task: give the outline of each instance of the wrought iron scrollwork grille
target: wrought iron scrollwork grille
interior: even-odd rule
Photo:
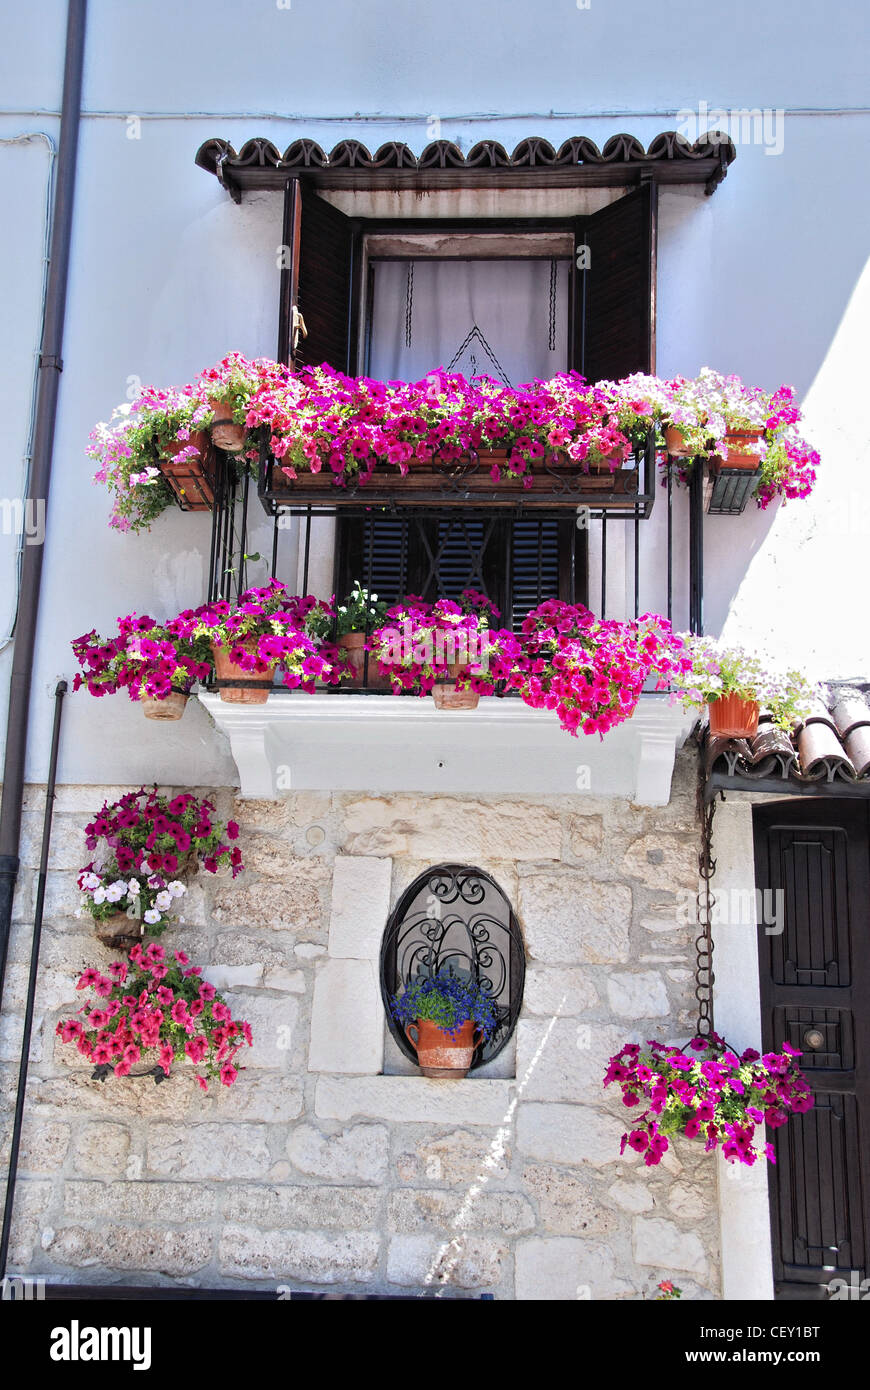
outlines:
[[[416,1061],[415,1052],[393,1020],[389,1001],[415,978],[446,972],[475,981],[492,996],[499,1024],[493,1036],[475,1052],[472,1071],[493,1059],[504,1049],[512,1034],[520,1012],[525,974],[525,956],[520,928],[508,899],[491,877],[476,867],[448,863],[429,870],[407,887],[388,921],[381,947],[380,966],[381,993],[391,1032],[403,1054]]]

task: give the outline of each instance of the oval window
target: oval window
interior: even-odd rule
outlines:
[[[493,998],[499,1023],[492,1037],[474,1052],[472,1071],[495,1058],[509,1041],[520,1013],[525,973],[525,958],[520,928],[508,898],[488,874],[472,866],[449,864],[438,866],[417,877],[403,893],[387,923],[381,949],[380,976],[382,999],[392,1035],[404,1055],[416,1062],[416,1054],[392,1016],[389,1000],[416,978],[447,972],[474,981]]]

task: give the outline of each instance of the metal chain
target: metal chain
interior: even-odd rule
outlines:
[[[558,268],[557,259],[552,258],[550,268],[549,301],[549,325],[548,350],[553,353],[556,349],[556,299]]]
[[[408,264],[406,286],[405,344],[408,349],[412,346],[412,340],[413,295],[414,289],[414,260],[409,260]]]
[[[699,932],[695,940],[696,958],[695,983],[695,996],[698,1003],[697,1034],[706,1037],[714,1031],[713,989],[715,981],[713,965],[712,912],[714,898],[711,888],[711,881],[716,871],[716,861],[712,856],[712,837],[716,803],[716,798],[705,804],[701,800],[700,811],[702,828],[701,847],[699,855],[699,875],[703,881],[703,886],[697,894],[697,916]],[[699,787],[699,799],[704,791]]]

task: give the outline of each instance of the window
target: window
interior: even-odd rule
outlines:
[[[444,864],[419,875],[403,893],[388,922],[382,943],[380,966],[381,993],[392,1036],[405,1056],[415,1062],[416,1056],[404,1034],[393,1022],[389,1001],[413,979],[447,972],[473,981],[493,997],[499,1024],[493,1036],[476,1051],[471,1070],[487,1064],[500,1054],[512,1036],[520,1012],[525,975],[525,957],[520,927],[507,897],[488,874],[470,865]]]
[[[339,369],[387,379],[415,379],[436,365],[499,378],[511,384],[575,367],[593,380],[654,367],[655,186],[647,182],[586,218],[461,222],[386,222],[352,218],[296,180],[284,235],[293,252],[282,286],[282,321],[288,357],[294,306],[301,312],[308,333],[296,345],[295,362],[314,366],[325,361]],[[531,607],[552,596],[574,602],[587,600],[587,538],[568,519],[504,517],[470,509],[449,517],[407,517],[375,513],[368,517],[341,517],[336,528],[335,589],[345,594],[355,578],[391,603],[409,593],[455,597],[465,586],[484,590],[502,611],[504,622],[518,626]]]

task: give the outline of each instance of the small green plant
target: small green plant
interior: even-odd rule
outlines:
[[[370,633],[383,623],[387,608],[386,602],[378,599],[377,595],[362,587],[359,580],[355,580],[350,594],[346,600],[336,608],[337,618],[336,636],[340,637],[352,633]]]
[[[674,682],[674,689],[686,709],[703,707],[724,696],[733,695],[745,700],[756,702],[771,713],[774,722],[788,733],[796,722],[808,715],[817,692],[816,688],[800,671],[790,670],[783,673],[768,665],[762,657],[739,646],[727,647],[710,638],[683,633],[682,637],[691,658],[691,667]]]
[[[412,981],[401,996],[395,995],[389,1003],[394,1019],[403,1026],[427,1019],[444,1031],[454,1035],[466,1021],[473,1020],[481,1030],[484,1040],[488,1040],[498,1028],[498,1018],[492,997],[475,981],[445,972],[441,972],[433,976],[419,976]]]
[[[659,1291],[655,1297],[655,1301],[667,1301],[680,1299],[683,1291],[670,1280],[663,1280],[656,1286]]]

